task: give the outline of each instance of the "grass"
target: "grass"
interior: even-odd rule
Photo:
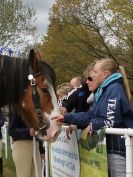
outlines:
[[[91,144],[89,144],[90,145],[92,146],[89,147],[93,147],[92,144],[93,142],[93,145],[95,144],[94,142],[97,140],[95,136],[93,136],[93,139],[89,137],[85,136],[85,135],[83,131],[81,136],[83,140],[84,138],[84,142],[83,142],[86,148],[82,147],[83,144],[81,142],[79,143],[80,161],[81,168],[80,177],[106,177],[108,176],[107,171],[107,160],[106,145],[104,143],[98,148],[103,148],[98,150],[101,152],[97,153],[98,149],[96,151],[96,148],[91,149],[87,150],[88,144],[89,141]],[[89,175],[88,173],[89,171]],[[103,135],[104,137],[104,134]],[[100,151],[101,150],[103,151]]]
[[[80,146],[79,145],[80,151],[80,158],[85,160],[80,160],[81,170],[81,172],[80,177],[107,177],[107,161],[106,157],[96,153],[94,149],[89,151],[85,149]],[[89,164],[89,163],[92,159],[97,160],[99,163],[100,161],[100,167],[98,168],[97,166]],[[89,171],[89,175],[88,173]]]
[[[8,153],[7,151],[8,155],[6,160],[5,155],[5,147],[3,143],[3,145],[2,152],[3,150],[2,154],[3,154],[2,158],[3,156],[3,165],[4,177],[16,177],[16,175],[14,163],[12,158],[12,154],[10,145],[9,136],[8,139],[8,147],[7,145],[8,149]]]

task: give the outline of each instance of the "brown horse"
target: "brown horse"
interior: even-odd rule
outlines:
[[[5,56],[0,55],[0,107],[7,105],[15,105],[17,104],[22,114],[24,120],[28,126],[33,128],[37,131],[39,136],[45,140],[50,141],[55,141],[61,131],[61,127],[57,123],[55,120],[51,120],[51,118],[59,114],[59,108],[57,104],[57,99],[55,93],[55,74],[52,68],[48,64],[43,61],[40,61],[40,56],[32,50],[31,50],[29,55],[29,59],[24,59]]]

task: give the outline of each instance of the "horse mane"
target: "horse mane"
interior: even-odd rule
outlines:
[[[11,57],[4,55],[5,56],[0,56],[0,92],[0,97],[2,101],[0,102],[0,105],[2,104],[1,102],[3,102],[3,103],[8,101],[9,105],[12,102],[17,102],[21,95],[23,94],[26,87],[28,83],[28,81],[27,76],[29,71],[28,70],[27,59],[23,59],[19,58]]]
[[[16,103],[23,94],[28,85],[29,81],[28,82],[29,68],[29,63],[28,59],[23,58],[11,57],[4,55],[5,56],[0,55],[0,107],[6,105],[4,104]],[[39,66],[43,75],[46,77],[55,89],[55,80],[56,78],[55,73],[51,66],[45,62],[43,61],[39,61]]]

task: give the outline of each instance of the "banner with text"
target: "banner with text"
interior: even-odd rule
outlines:
[[[73,131],[71,135],[71,139],[68,140],[67,136],[66,135],[66,130],[67,126],[62,126],[62,131],[58,138],[56,142],[52,143],[49,148],[50,166],[50,177],[107,177],[107,156],[106,151],[105,134],[104,130],[102,130],[95,132],[90,136],[86,135],[85,131],[77,130],[78,131]]]

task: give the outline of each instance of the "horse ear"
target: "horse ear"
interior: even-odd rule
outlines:
[[[34,49],[31,49],[29,55],[28,62],[29,66],[33,69],[32,70],[36,72],[38,69],[38,60],[35,52]]]
[[[28,60],[30,64],[33,63],[36,58],[36,55],[34,49],[31,49],[29,55],[29,59]]]
[[[36,57],[39,62],[42,58],[41,54],[38,50],[36,53]]]

